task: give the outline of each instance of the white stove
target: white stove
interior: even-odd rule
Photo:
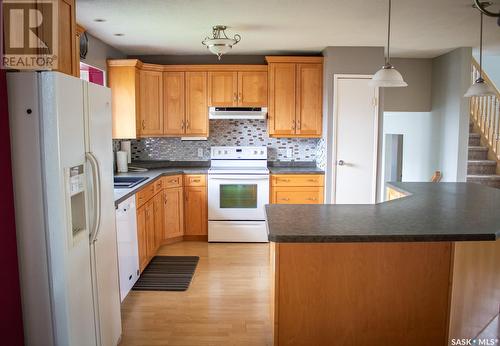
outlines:
[[[208,172],[208,241],[213,242],[268,242],[265,222],[265,211],[264,206],[269,203],[269,171],[267,167],[267,147],[211,147],[211,166]]]

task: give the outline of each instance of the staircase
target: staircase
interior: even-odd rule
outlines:
[[[500,93],[497,91],[496,95],[473,97],[470,100],[470,112],[469,137],[468,158],[467,181],[482,184],[500,189],[500,175],[496,174],[500,171]],[[473,60],[472,67],[472,80],[476,80],[479,74],[477,62]],[[483,72],[483,77],[487,83],[494,87],[494,85]]]
[[[486,146],[481,146],[481,134],[474,132],[474,124],[470,122],[469,131],[468,163],[467,172],[467,181],[478,183],[497,188],[500,188],[500,175],[496,174],[497,161],[493,160],[488,160],[488,156],[489,148]]]

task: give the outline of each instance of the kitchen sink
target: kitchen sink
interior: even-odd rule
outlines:
[[[148,177],[127,177],[115,176],[114,179],[114,188],[131,188],[139,184],[148,179]]]

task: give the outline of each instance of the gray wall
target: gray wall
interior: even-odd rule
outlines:
[[[119,59],[126,58],[125,54],[113,47],[107,44],[95,37],[87,33],[88,41],[89,39],[88,47],[88,51],[87,55],[85,59],[81,59],[81,62],[98,68],[105,71],[107,70],[106,61],[108,59]]]
[[[406,88],[386,88],[384,91],[384,110],[392,112],[429,112],[432,107],[432,95],[431,91],[432,79],[432,59],[418,59],[394,58],[390,60],[394,66],[403,76],[408,85]]]
[[[470,71],[472,52],[471,48],[459,48],[433,59],[432,72],[432,115],[440,118],[440,148],[435,148],[440,151],[440,164],[443,175],[443,181],[465,181],[467,169],[469,114],[468,99],[463,97],[471,82]]]
[[[325,170],[326,170],[326,199],[327,203],[331,202],[332,194],[331,194],[333,171],[332,155],[334,126],[333,81],[334,74],[374,74],[384,63],[384,47],[328,47],[323,51],[324,61],[324,88],[323,111],[323,135],[326,145],[327,150]],[[380,104],[383,104],[383,92],[381,89],[380,98]],[[381,165],[381,148],[379,148],[379,165]],[[384,130],[382,124],[378,124],[380,131]],[[380,122],[384,121],[381,113],[379,116]],[[381,132],[378,136],[382,136]]]

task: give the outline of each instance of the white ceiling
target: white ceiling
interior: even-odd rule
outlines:
[[[230,34],[239,33],[243,40],[233,48],[232,54],[260,54],[296,52],[319,52],[328,46],[381,46],[385,44],[388,0],[164,0],[77,0],[77,21],[96,37],[128,54],[208,54],[201,44],[202,39],[211,33],[211,27],[216,24],[228,25]],[[479,13],[471,7],[472,0],[393,0],[392,46],[394,57],[434,57],[457,47],[478,46]],[[489,55],[500,55],[500,29],[494,18],[485,17],[485,46]],[[496,11],[500,10],[500,0],[492,0],[496,3],[490,9]],[[107,19],[103,23],[94,22],[96,18]],[[124,33],[118,38],[115,33]]]

